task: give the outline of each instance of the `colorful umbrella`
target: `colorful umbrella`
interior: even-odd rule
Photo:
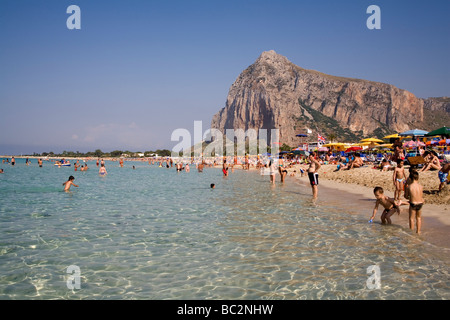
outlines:
[[[426,145],[422,142],[418,141],[411,141],[413,140],[406,142],[403,144],[404,147],[409,148],[415,148],[419,146],[424,146]]]
[[[393,134],[383,137],[383,139],[394,139],[401,138],[398,133],[394,134]]]
[[[406,131],[399,134],[401,136],[414,136],[412,137],[420,136],[424,136],[429,133],[426,131],[418,129],[414,129],[412,130]]]
[[[295,150],[295,149],[290,152],[297,155],[302,155],[309,156],[310,153],[308,151],[302,150]]]
[[[384,141],[376,138],[365,138],[367,139],[360,140],[360,142],[365,143],[365,142],[372,143],[384,143]]]
[[[445,126],[438,129],[432,131],[426,134],[425,136],[441,136],[450,137],[450,127],[445,127]]]
[[[354,147],[351,147],[346,150],[345,149],[345,153],[353,152],[358,151],[364,150],[362,148],[357,146],[352,146]]]
[[[381,148],[379,149],[384,148],[389,148],[389,149],[393,148],[393,144],[380,144],[382,145],[378,145],[374,148]]]

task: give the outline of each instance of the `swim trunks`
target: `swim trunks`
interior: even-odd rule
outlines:
[[[311,184],[312,186],[320,184],[318,182],[318,173],[310,172],[308,172],[308,176]]]
[[[418,211],[422,209],[423,203],[413,204],[415,203],[410,203],[410,208],[414,210]]]
[[[440,171],[439,170],[438,176],[441,183],[447,182],[446,181],[448,177],[449,173],[444,173]]]
[[[387,214],[390,210],[394,209],[399,210],[399,207],[397,205],[393,205],[390,209],[384,209],[383,214]]]

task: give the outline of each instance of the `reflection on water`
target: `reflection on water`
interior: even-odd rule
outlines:
[[[367,224],[367,216],[351,214],[339,203],[328,203],[320,198],[316,204],[311,201],[310,188],[288,181],[283,185],[270,186],[268,177],[237,170],[224,179],[220,170],[208,169],[201,174],[193,170],[188,174],[138,163],[135,170],[108,162],[108,177],[99,178],[95,169],[87,172],[75,172],[77,187],[69,195],[61,191],[61,185],[73,171],[68,168],[26,167],[19,164],[0,179],[0,298],[25,299],[29,298],[106,299],[444,299],[450,298],[449,264],[441,258],[449,252],[430,245],[401,227]],[[81,274],[81,290],[69,290],[66,285],[69,265],[79,266]],[[381,290],[369,290],[366,285],[370,265],[379,265],[381,274]],[[210,183],[216,183],[216,190],[209,189]]]

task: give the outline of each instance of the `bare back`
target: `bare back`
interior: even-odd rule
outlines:
[[[409,192],[408,192],[410,203],[416,204],[423,203],[424,203],[423,192],[423,188],[418,182],[414,182],[408,186],[408,188]]]

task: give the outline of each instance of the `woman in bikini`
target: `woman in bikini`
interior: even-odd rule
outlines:
[[[284,183],[285,178],[287,174],[288,173],[286,168],[284,168],[284,161],[281,157],[281,159],[279,159],[279,171],[281,178],[281,182]]]

